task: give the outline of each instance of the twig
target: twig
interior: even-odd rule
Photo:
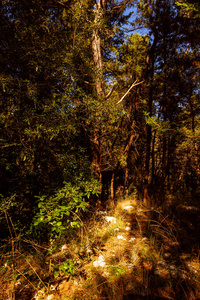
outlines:
[[[80,217],[74,212],[70,210],[69,211],[77,217],[82,225],[83,230],[84,229],[87,236],[87,239],[89,242],[88,237],[88,232],[86,226],[84,226],[84,224]],[[81,236],[81,245],[83,241],[83,233]]]
[[[28,260],[28,259],[25,258],[26,261],[34,272],[38,278],[45,288],[47,288],[47,287],[44,282],[43,282],[41,278],[34,268]]]
[[[112,94],[116,85],[117,85],[117,82],[115,82],[112,87],[110,91],[105,97],[105,99],[108,99]]]
[[[137,83],[137,79],[131,86],[128,90],[123,96],[117,103],[118,104],[123,101],[126,96],[131,90],[132,88],[138,85],[143,83],[144,81]]]
[[[16,146],[17,144],[18,143],[13,143],[13,144],[1,146],[2,149],[6,147]]]
[[[38,290],[38,289],[26,276],[21,272],[17,269],[16,270],[19,274],[20,275],[24,277],[32,287],[36,290]]]
[[[137,221],[140,232],[140,235],[142,235],[141,225],[140,224],[136,215],[135,214],[136,221]]]

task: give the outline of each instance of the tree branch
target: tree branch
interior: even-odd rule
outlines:
[[[138,85],[143,83],[144,81],[137,83],[138,80],[136,80],[131,86],[128,90],[123,96],[117,103],[118,104],[124,100],[124,99],[131,90],[132,88]]]
[[[108,99],[112,94],[116,85],[117,85],[117,82],[115,82],[110,91],[105,97],[105,99]]]

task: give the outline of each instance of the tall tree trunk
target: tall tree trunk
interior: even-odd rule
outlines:
[[[165,199],[165,187],[166,173],[167,149],[167,142],[165,133],[163,133],[163,137],[162,154],[162,165],[161,169],[162,175],[161,180],[161,184],[160,197],[161,203],[162,205]],[[164,78],[163,96],[163,104],[162,102],[163,108],[163,117],[164,123],[167,119],[167,106],[166,108],[167,102],[167,94],[166,85],[165,80],[166,82],[166,75]],[[166,65],[166,61],[164,57],[164,61]]]
[[[95,83],[97,95],[99,98],[104,97],[105,97],[103,82],[103,59],[101,49],[101,38],[99,35],[99,23],[103,16],[102,13],[105,8],[106,4],[106,1],[97,1],[99,2],[95,5],[94,14],[95,12],[95,17],[94,21],[95,27],[93,31],[92,40],[93,61],[96,69]]]
[[[192,175],[191,181],[191,192],[192,200],[194,200],[196,189],[194,186],[199,186],[200,173],[200,169],[198,151],[198,145],[196,139],[197,138],[194,138],[193,143],[192,155],[191,156],[192,165],[195,167],[196,173],[195,180],[194,177],[193,179],[194,175]],[[192,130],[194,136],[195,134],[195,116],[194,105],[192,101],[192,88],[191,88],[189,101],[190,107],[191,118],[192,126]]]
[[[152,114],[153,99],[154,81],[154,75],[155,53],[155,49],[157,44],[158,36],[156,28],[155,27],[154,35],[154,39],[153,43],[150,48],[149,53],[146,60],[147,76],[147,80],[150,80],[149,94],[148,109],[149,115],[151,118]],[[149,195],[149,177],[150,167],[151,147],[152,133],[151,126],[147,124],[147,129],[146,150],[145,168],[144,173],[144,187],[143,202],[145,206],[150,207],[151,203]]]
[[[144,180],[144,191],[143,202],[145,206],[149,207],[151,205],[149,195],[149,177],[150,163],[150,159],[151,141],[151,135],[152,137],[151,129],[150,125],[147,125],[147,132],[146,149],[146,158],[145,163]]]
[[[149,175],[150,167],[151,149],[151,145],[152,133],[151,126],[147,124],[147,130],[146,149],[145,169],[144,174],[144,189],[143,202],[145,206],[149,207],[151,206],[149,194]],[[151,70],[151,74],[150,78],[151,82],[150,81],[149,96],[149,100],[148,109],[149,115],[151,118],[152,114],[153,94],[153,88],[154,68],[154,49],[152,49],[153,51],[152,55]]]
[[[98,23],[102,17],[102,10],[106,4],[105,0],[104,2],[100,1],[95,5],[94,14],[95,12],[95,17],[94,22],[96,26],[95,27],[93,31],[92,42],[93,59],[94,65],[96,70],[95,83],[97,98],[98,101],[101,101],[101,98],[104,98],[105,96],[103,84],[103,60],[101,50],[101,38],[99,35]],[[101,113],[94,122],[93,126],[92,149],[92,158],[93,176],[98,179],[101,185],[102,186],[102,182],[101,159]],[[102,187],[101,188],[101,193],[102,191]]]
[[[154,74],[155,54],[155,50],[157,43],[158,37],[156,29],[155,28],[154,36],[154,40],[149,51],[146,62],[147,68],[147,80],[150,80],[149,95],[149,96],[148,110],[150,118],[152,115],[153,98],[154,82]],[[144,174],[144,189],[143,202],[145,206],[150,207],[151,203],[149,195],[149,174],[150,168],[151,148],[151,143],[152,135],[151,126],[147,124],[147,130],[146,151],[145,167]]]
[[[155,187],[155,174],[156,176],[155,171],[155,146],[156,134],[157,132],[155,131],[153,135],[152,144],[152,152],[151,150],[152,156],[151,154],[152,158],[152,174],[151,183],[151,187],[155,188],[153,187]]]
[[[167,147],[166,138],[164,134],[163,135],[163,141],[162,158],[162,173],[161,184],[160,197],[161,203],[162,205],[165,199],[165,188],[166,172],[166,163]]]

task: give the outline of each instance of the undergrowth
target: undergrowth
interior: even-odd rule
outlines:
[[[133,299],[200,299],[199,241],[192,238],[191,233],[191,227],[183,226],[184,221],[181,215],[170,208],[151,210],[147,210],[140,206],[136,200],[126,199],[117,202],[114,208],[109,211],[94,210],[83,217],[79,228],[63,231],[63,235],[54,240],[50,240],[48,244],[39,244],[35,241],[12,236],[1,248],[0,267],[0,300],[17,300],[44,299],[51,300],[100,299],[118,300]],[[184,240],[184,233],[186,237],[190,234],[189,244],[186,248],[187,241]],[[112,218],[106,221],[107,215]],[[199,230],[197,225],[195,230]]]

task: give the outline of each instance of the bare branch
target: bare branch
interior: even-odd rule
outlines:
[[[188,53],[191,46],[191,43],[190,43],[184,54],[184,59],[186,57]]]
[[[110,91],[105,97],[105,99],[108,99],[112,94],[116,85],[117,85],[117,82],[115,82],[112,87]]]
[[[1,148],[9,147],[18,145],[15,143],[12,144],[6,145],[0,147]]]
[[[118,104],[124,100],[124,99],[131,90],[132,88],[138,85],[143,83],[144,81],[137,83],[138,80],[136,80],[131,86],[128,90],[123,96],[117,103]]]

